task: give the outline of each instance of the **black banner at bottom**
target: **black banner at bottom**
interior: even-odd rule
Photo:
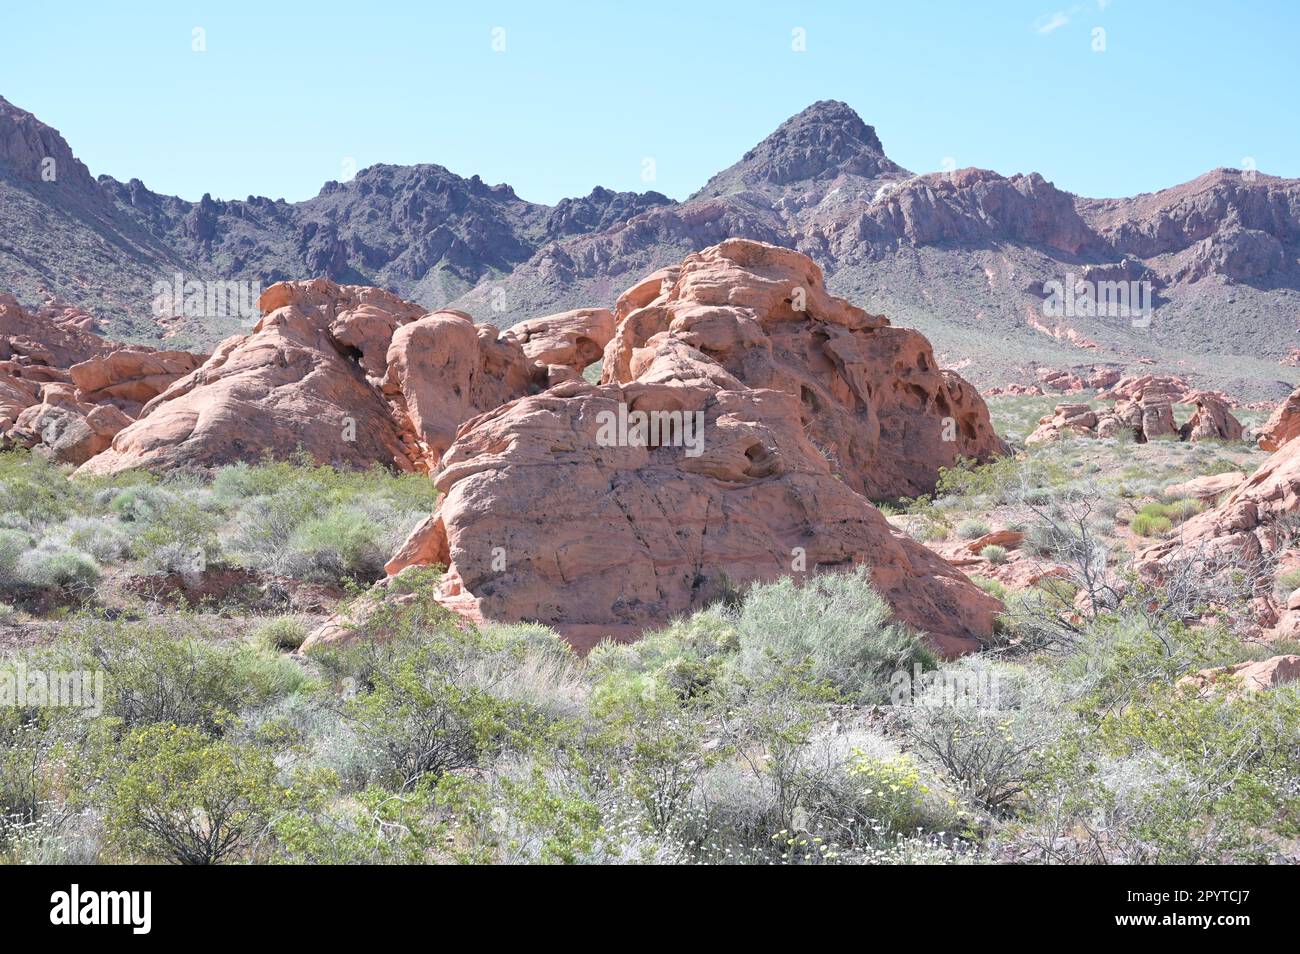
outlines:
[[[344,941],[403,926],[463,930],[476,919],[460,908],[467,901],[483,916],[495,908],[509,917],[488,917],[496,942],[513,933],[535,939],[543,926],[554,931],[556,914],[619,916],[654,932],[666,916],[688,918],[693,936],[712,921],[731,938],[748,923],[765,935],[774,916],[791,927],[810,916],[826,928],[864,918],[872,925],[905,931],[909,921],[928,942],[943,936],[971,939],[998,923],[1044,937],[1076,938],[1100,935],[1158,935],[1184,942],[1196,934],[1223,944],[1259,929],[1281,930],[1294,904],[1294,875],[1279,868],[1037,868],[1036,867],[862,868],[764,875],[737,868],[714,872],[705,883],[691,884],[700,870],[607,871],[588,883],[594,872],[463,869],[258,867],[197,869],[153,868],[0,868],[0,914],[10,931],[76,935],[83,942],[95,935],[129,944],[155,941],[273,939]]]

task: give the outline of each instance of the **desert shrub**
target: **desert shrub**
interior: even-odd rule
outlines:
[[[17,570],[20,580],[26,585],[36,587],[58,586],[74,592],[88,591],[100,579],[100,568],[88,554],[54,541],[42,541],[38,546],[25,552],[19,560]]]
[[[0,529],[0,588],[6,591],[16,590],[26,582],[19,569],[20,561],[23,555],[32,545],[31,537],[25,532],[14,529]]]
[[[721,753],[702,753],[708,724],[696,715],[695,701],[646,673],[627,677],[612,675],[599,683],[590,712],[600,721],[601,733],[592,745],[610,781],[634,801],[652,829],[663,834],[677,824],[696,787],[699,776]]]
[[[245,857],[270,826],[273,817],[289,803],[293,794],[277,782],[277,771],[272,756],[253,747],[209,738],[197,729],[164,724],[141,727],[130,733],[122,743],[121,756],[109,762],[105,820],[109,844],[126,858],[189,864],[217,864]]]
[[[385,640],[360,639],[341,650],[322,652],[320,659],[325,667],[360,690],[337,703],[337,711],[369,758],[369,781],[407,790],[426,777],[436,778],[449,771],[473,767],[504,751],[529,748],[543,739],[547,718],[525,703],[500,696],[494,689],[507,673],[517,668],[526,646],[496,633],[460,630],[446,610],[429,611],[420,598],[408,604],[384,608],[370,617],[369,627],[381,616],[398,621]]]
[[[18,617],[18,610],[11,604],[0,601],[0,625],[11,623]]]
[[[1025,485],[1038,486],[1051,481],[1050,469],[1037,463],[1027,465],[1025,461],[1014,456],[1006,456],[981,464],[969,459],[963,459],[953,467],[941,469],[935,492],[937,498],[955,497],[968,499],[983,498],[993,504],[1011,503],[1022,491]]]
[[[434,791],[434,799],[447,827],[450,858],[461,863],[538,864],[600,863],[610,860],[599,806],[579,791],[558,782],[535,765],[518,771],[498,774],[483,780],[453,775],[442,776]]]
[[[1025,549],[1037,557],[1052,558],[1073,547],[1075,543],[1074,537],[1063,527],[1054,523],[1037,523],[1030,526],[1026,533],[1024,544]]]
[[[1174,685],[1179,678],[1195,670],[1234,663],[1240,660],[1241,644],[1227,628],[1219,626],[1190,627],[1177,620],[1149,619],[1141,615],[1125,613],[1100,617],[1088,626],[1061,670],[1075,687],[1074,691],[1085,709],[1106,710],[1125,707],[1142,698],[1152,685]]]
[[[132,533],[132,555],[143,562],[146,567],[157,572],[197,573],[216,560],[221,552],[218,533],[221,523],[219,515],[210,508],[203,492],[189,484],[175,482],[169,485],[143,485],[127,488],[114,497],[110,506],[122,522],[130,525]]]
[[[976,575],[970,578],[980,589],[1006,603],[1008,593],[1006,586],[998,580]]]
[[[414,524],[428,515],[437,497],[431,482],[421,475],[392,475],[378,468],[367,471],[348,471],[296,462],[240,464],[220,469],[212,483],[212,497],[233,511],[233,529],[227,549],[236,562],[267,572],[328,582],[371,581],[382,575],[383,563]]]
[[[447,841],[448,828],[436,818],[432,784],[422,783],[409,791],[395,792],[377,785],[364,788],[345,800],[328,800],[319,810],[283,813],[275,819],[274,828],[280,859],[295,864],[416,864],[439,860],[430,856]],[[318,793],[328,795],[334,790],[327,776],[322,775],[316,783]]]
[[[8,704],[0,707],[0,848],[22,827],[36,819],[49,792],[49,783],[44,774],[44,762],[50,743],[47,711]]]
[[[372,581],[383,575],[383,566],[392,551],[381,543],[381,529],[369,516],[352,506],[336,505],[321,515],[306,519],[296,529],[288,544],[295,556],[292,560],[294,575],[329,582],[351,579]]]
[[[1300,567],[1279,575],[1276,579],[1275,589],[1278,594],[1282,596],[1286,596],[1298,588],[1300,588]]]
[[[73,517],[64,523],[58,532],[71,546],[87,553],[97,561],[107,563],[122,560],[131,552],[131,535],[118,523],[110,519],[91,517]]]
[[[980,557],[991,564],[998,565],[1006,563],[1009,555],[1008,551],[1005,547],[998,545],[989,545],[982,548],[980,552]]]
[[[1202,512],[1206,509],[1206,503],[1192,498],[1181,498],[1166,505],[1166,514],[1174,523],[1181,523]]]
[[[222,646],[209,642],[202,631],[172,623],[170,627],[147,622],[90,621],[72,650],[75,669],[102,669],[105,679],[105,713],[131,728],[151,723],[167,723],[196,727],[210,734],[221,732],[242,709],[258,706],[301,687],[305,678],[291,661],[263,659],[247,646]]]
[[[600,645],[587,656],[587,667],[593,681],[599,686],[600,681],[613,675],[648,676],[653,686],[665,686],[683,698],[700,697],[717,682],[729,657],[739,649],[739,634],[734,613],[718,604],[674,621],[664,629],[648,634],[634,643],[626,644],[607,642]]]
[[[486,683],[486,689],[498,698],[522,705],[550,720],[581,716],[590,691],[583,665],[566,641],[554,631],[540,624],[487,624],[484,634],[490,642],[508,648],[502,663],[496,666],[492,676]]]
[[[1041,760],[1042,751],[1064,731],[1066,721],[1050,697],[1050,688],[1044,679],[1031,683],[1020,670],[976,660],[959,662],[943,670],[963,680],[962,685],[985,669],[991,687],[990,698],[964,696],[950,699],[948,682],[935,682],[906,713],[905,732],[919,758],[942,772],[951,786],[981,810],[996,814],[1004,812],[1036,783],[1045,770]]]
[[[92,788],[93,770],[85,768],[99,763],[100,739],[89,739],[82,711],[55,705],[17,705],[11,696],[0,704],[0,860],[10,851],[12,860],[23,861],[37,853],[48,855],[55,846],[50,844],[77,811],[66,802],[69,794],[80,795]],[[30,652],[0,664],[0,681],[11,687],[25,673],[30,674],[33,669],[50,669],[49,660],[40,653]],[[27,668],[19,672],[13,664],[20,663]]]
[[[1274,858],[1276,839],[1294,838],[1299,831],[1300,775],[1296,768],[1300,747],[1300,696],[1290,687],[1236,696],[1201,696],[1194,690],[1158,681],[1141,685],[1124,707],[1103,710],[1083,709],[1085,721],[1053,747],[1045,762],[1049,767],[1039,786],[1027,838],[1050,860],[1135,864],[1262,863]]]
[[[912,669],[913,665],[932,666],[934,659],[919,636],[894,619],[888,603],[872,587],[867,569],[860,567],[849,572],[819,574],[798,585],[790,578],[752,587],[746,595],[735,624],[739,637],[738,668],[747,678],[761,682],[783,668],[806,665],[810,679],[828,683],[857,701],[876,702],[885,699],[887,681],[893,672]]]
[[[1190,498],[1182,498],[1168,503],[1152,502],[1143,505],[1138,511],[1138,516],[1159,519],[1166,519],[1172,524],[1181,523],[1205,509],[1205,505],[1200,501]]]
[[[295,617],[278,617],[262,623],[250,634],[253,645],[270,651],[297,650],[305,640],[308,634],[306,625],[302,620]]]
[[[0,513],[10,512],[20,514],[34,526],[62,520],[82,505],[79,487],[68,481],[63,471],[40,456],[25,450],[0,452]]]
[[[913,759],[904,754],[888,757],[856,751],[848,771],[850,776],[862,785],[866,803],[865,810],[885,834],[909,833],[917,829],[926,820],[925,803],[929,790],[922,780],[919,768]]]
[[[136,524],[149,524],[158,522],[179,505],[179,498],[175,493],[156,484],[140,484],[121,489],[110,489],[109,508],[122,522]]]
[[[753,804],[758,812],[740,830],[750,845],[757,848],[779,832],[803,828],[801,816],[820,773],[810,771],[810,745],[826,703],[839,697],[831,685],[811,675],[811,662],[773,666],[755,680],[741,674],[728,686],[721,704],[726,717],[721,720],[721,742],[736,754],[741,774],[754,791]]]
[[[957,525],[956,532],[958,537],[965,540],[973,540],[986,535],[991,532],[991,528],[986,522],[975,519],[967,519],[962,521]]]
[[[948,527],[941,523],[933,522],[923,522],[914,529],[909,529],[909,533],[920,542],[937,542],[946,539],[949,533]]]
[[[1173,523],[1168,517],[1139,512],[1130,522],[1130,528],[1135,534],[1145,537],[1157,537],[1165,535],[1172,531]]]

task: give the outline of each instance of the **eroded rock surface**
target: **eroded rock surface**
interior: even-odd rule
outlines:
[[[616,306],[617,329],[605,350],[602,384],[570,380],[467,421],[444,456],[436,482],[443,495],[434,514],[415,530],[387,567],[391,575],[413,565],[443,565],[442,599],[468,619],[533,620],[554,626],[581,648],[605,638],[629,638],[755,582],[864,564],[900,618],[921,630],[947,655],[970,651],[990,635],[998,603],[929,549],[891,527],[863,493],[892,496],[930,491],[941,467],[961,456],[984,457],[1002,450],[979,396],[959,376],[938,370],[925,339],[827,294],[816,266],[804,255],[754,242],[730,241],[687,258],[680,268],[658,272],[629,289]]]
[[[34,447],[38,453],[64,463],[81,464],[105,450],[148,401],[204,361],[203,356],[177,351],[155,351],[148,347],[120,345],[96,335],[94,319],[77,309],[53,303],[29,313],[11,296],[0,294],[0,447]]]
[[[1275,409],[1267,421],[1261,428],[1257,436],[1259,446],[1265,451],[1276,451],[1285,443],[1300,435],[1300,388],[1297,388],[1290,396]]]
[[[445,596],[471,604],[481,618],[546,622],[581,644],[607,637],[629,638],[682,613],[701,608],[756,580],[867,563],[874,582],[902,619],[930,634],[938,647],[949,655],[972,650],[991,633],[997,603],[934,553],[892,528],[868,501],[833,476],[828,463],[805,437],[800,403],[787,394],[772,390],[637,382],[597,386],[573,381],[484,415],[467,425],[446,456],[436,482],[443,494],[435,514],[415,531],[387,568],[391,574],[417,562],[446,564]],[[703,416],[703,451],[691,457],[683,447],[605,446],[600,439],[602,415],[618,416],[620,407]]]
[[[426,314],[425,309],[380,289],[315,280],[274,284],[260,298],[263,316],[250,334],[228,338],[204,364],[144,405],[139,419],[116,436],[110,449],[86,464],[85,472],[106,473],[133,468],[213,467],[234,462],[286,456],[300,449],[320,462],[362,468],[378,463],[399,470],[432,470],[464,421],[535,388],[536,371],[518,344],[452,310]]]
[[[939,369],[929,342],[918,332],[900,328],[826,292],[821,270],[804,254],[757,242],[733,239],[688,257],[677,271],[656,273],[624,296],[616,312],[621,319],[604,356],[603,381],[625,383],[642,377],[650,360],[659,360],[663,346],[683,345],[711,360],[747,387],[779,390],[796,398],[807,434],[851,488],[875,499],[917,495],[931,490],[940,470],[962,458],[985,460],[1008,450],[992,428],[985,404],[973,387],[957,374]]]

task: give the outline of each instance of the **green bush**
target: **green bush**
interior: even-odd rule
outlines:
[[[1139,536],[1148,537],[1156,537],[1163,536],[1171,532],[1173,525],[1172,521],[1169,517],[1140,512],[1130,522],[1130,529]]]
[[[19,567],[21,558],[33,544],[31,538],[27,533],[14,529],[0,529],[0,590],[13,591],[24,585],[26,581]]]
[[[211,641],[211,636],[194,626],[118,621],[92,621],[85,624],[69,668],[103,670],[105,677],[105,713],[131,727],[160,722],[195,727],[213,735],[234,722],[236,714],[297,690],[306,679],[290,660],[260,658],[250,647],[221,645]]]
[[[110,518],[90,517],[73,517],[64,523],[59,532],[71,546],[87,553],[102,564],[119,561],[127,557],[131,549],[131,536],[123,526]]]
[[[370,582],[383,576],[383,567],[391,552],[381,544],[380,530],[368,516],[352,506],[339,505],[333,507],[321,516],[308,519],[299,526],[291,539],[290,546],[301,558],[296,575],[331,583],[347,579]]]
[[[934,659],[919,636],[894,619],[891,607],[873,588],[867,568],[859,567],[849,572],[819,574],[798,585],[790,578],[752,587],[745,597],[736,622],[739,639],[738,666],[748,678],[760,682],[772,678],[777,671],[804,665],[810,678],[829,683],[850,698],[866,703],[883,701],[892,672],[911,669],[915,665],[932,666]]]
[[[1061,858],[1062,835],[1083,829],[1106,832],[1105,840],[1090,839],[1077,846],[1066,860],[1131,864],[1202,864],[1265,863],[1276,858],[1276,839],[1289,840],[1300,834],[1300,777],[1295,770],[1300,753],[1300,694],[1287,687],[1236,696],[1208,695],[1158,680],[1130,687],[1127,706],[1083,711],[1089,718],[1052,748],[1044,763],[1049,767],[1038,788],[1037,834],[1055,859]]]
[[[985,522],[975,519],[967,519],[962,521],[957,525],[956,532],[958,537],[965,540],[973,540],[986,535],[991,532],[990,526]]]
[[[0,452],[0,513],[17,513],[34,526],[58,521],[84,506],[81,496],[81,488],[67,480],[64,472],[38,455],[26,450]]]
[[[984,683],[993,699],[948,699],[944,683],[930,690],[907,713],[905,731],[917,755],[945,775],[950,785],[981,810],[996,814],[1007,812],[1030,791],[1044,773],[1043,750],[1065,730],[1069,718],[1046,696],[1046,686],[1027,686],[1017,670],[977,660],[950,665],[943,672],[961,675],[967,680],[984,670],[998,681]]]
[[[862,787],[867,802],[865,810],[886,835],[912,833],[926,820],[926,799],[930,789],[922,781],[920,772],[914,760],[905,754],[892,757],[879,757],[855,750],[848,772]]]
[[[240,464],[219,470],[212,484],[212,497],[234,511],[227,551],[237,562],[266,572],[333,583],[351,581],[370,582],[382,576],[384,562],[410,529],[430,512],[437,497],[431,481],[422,475],[394,476],[381,470],[349,471],[284,462],[252,467]]]
[[[461,630],[453,616],[433,602],[426,586],[415,588],[416,600],[373,608],[366,625],[385,634],[381,639],[361,637],[339,650],[324,650],[315,657],[329,674],[359,691],[339,704],[339,713],[362,749],[369,782],[402,788],[414,785],[427,776],[435,779],[448,771],[475,767],[501,751],[534,745],[542,737],[546,716],[527,702],[513,699],[500,690],[529,655],[529,644],[505,631]]]
[[[1005,547],[998,545],[989,545],[982,548],[979,555],[984,560],[991,564],[997,565],[1004,564],[1008,561],[1009,556],[1008,551]]]
[[[1288,595],[1296,589],[1300,587],[1300,567],[1279,575],[1276,580],[1275,587],[1278,594],[1284,597]]]
[[[132,731],[123,742],[120,758],[110,760],[104,821],[111,846],[128,859],[186,864],[216,864],[245,858],[271,826],[272,819],[292,801],[292,793],[277,782],[277,770],[271,756],[251,746],[210,739],[196,729],[167,725],[151,725]]]
[[[87,592],[100,578],[100,568],[90,556],[78,550],[50,541],[43,541],[40,545],[24,553],[19,562],[18,574],[22,582],[31,587],[60,587],[76,592]]]
[[[253,631],[251,639],[255,646],[272,651],[295,650],[299,648],[308,636],[307,628],[303,621],[295,617],[279,617],[264,622]]]

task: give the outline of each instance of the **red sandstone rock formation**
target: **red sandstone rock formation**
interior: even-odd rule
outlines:
[[[602,381],[625,383],[642,377],[648,360],[667,347],[684,346],[707,357],[747,387],[780,390],[797,399],[809,439],[834,462],[835,469],[852,488],[874,499],[916,495],[932,489],[940,468],[964,458],[985,459],[1008,450],[993,430],[982,398],[960,375],[939,369],[928,341],[916,331],[892,327],[886,318],[871,315],[826,291],[821,271],[806,255],[763,243],[732,239],[688,257],[679,268],[654,274],[624,295],[615,311],[620,323],[605,353]]]
[[[506,331],[503,337],[519,344],[547,387],[580,377],[585,368],[601,359],[605,348],[615,333],[615,316],[605,308],[585,308],[521,322]]]
[[[131,468],[211,467],[271,455],[280,458],[301,449],[322,463],[363,467],[378,463],[400,470],[432,470],[464,421],[534,389],[537,373],[519,345],[488,325],[475,325],[465,314],[451,311],[432,312],[381,290],[317,280],[279,283],[266,290],[259,303],[264,315],[251,334],[227,339],[208,361],[146,404],[138,420],[115,437],[112,447],[83,467],[88,473],[108,473]]]
[[[973,650],[990,634],[998,603],[934,553],[892,528],[859,490],[892,496],[931,489],[940,467],[962,456],[986,456],[1001,449],[979,396],[961,378],[938,371],[926,339],[827,295],[814,263],[798,253],[752,242],[728,241],[636,284],[617,304],[618,327],[605,351],[602,385],[572,380],[483,414],[462,426],[435,479],[443,495],[434,514],[415,530],[387,567],[391,575],[418,563],[444,565],[443,599],[469,619],[534,620],[554,626],[581,647],[605,638],[629,638],[755,581],[863,564],[900,618],[921,630],[947,655]],[[337,625],[318,632],[308,646],[347,636]],[[942,442],[946,417],[952,440]]]
[[[1206,501],[1214,501],[1225,494],[1235,490],[1246,480],[1246,475],[1238,471],[1231,471],[1224,473],[1205,476],[1167,486],[1162,493],[1169,499],[1191,498]]]
[[[433,516],[417,529],[388,566],[390,574],[416,563],[448,566],[444,595],[469,602],[480,617],[508,620],[533,620],[552,625],[582,646],[606,637],[629,638],[678,614],[700,608],[753,581],[867,562],[874,582],[902,619],[931,635],[938,648],[950,654],[973,650],[990,634],[997,603],[934,553],[892,528],[869,502],[832,475],[829,464],[806,439],[799,401],[781,392],[745,388],[733,379],[725,389],[708,384],[630,382],[597,386],[575,381],[517,401],[468,423],[448,453],[436,481],[443,495]],[[702,415],[702,451],[695,457],[679,446],[607,446],[601,437],[602,415],[617,420],[621,405],[633,411]]]
[[[1040,418],[1037,428],[1026,439],[1027,444],[1055,442],[1068,433],[1085,437],[1113,438],[1129,432],[1139,444],[1160,437],[1178,437],[1182,440],[1196,442],[1207,439],[1240,440],[1245,430],[1220,396],[1210,392],[1190,392],[1186,400],[1196,406],[1192,416],[1180,429],[1175,423],[1172,406],[1165,390],[1157,388],[1137,391],[1137,397],[1122,399],[1112,408],[1095,411],[1086,403],[1058,404],[1052,414]]]
[[[1209,695],[1223,690],[1230,696],[1253,693],[1300,681],[1300,655],[1279,655],[1260,661],[1249,661],[1226,667],[1204,669],[1195,674],[1184,677],[1179,683],[1195,688],[1200,695]]]
[[[1097,395],[1098,400],[1111,401],[1140,401],[1144,395],[1162,395],[1165,401],[1172,403],[1181,402],[1186,394],[1193,390],[1185,380],[1173,375],[1135,375],[1122,377],[1108,389]]]
[[[93,334],[94,320],[80,310],[51,304],[35,313],[28,313],[9,295],[0,295],[0,447],[26,446],[63,463],[81,464],[107,448],[117,433],[128,425],[146,402],[202,362],[204,357],[183,352],[157,352],[145,347],[119,345]]]
[[[1300,388],[1297,388],[1285,401],[1276,408],[1268,420],[1261,428],[1258,434],[1258,443],[1262,450],[1275,451],[1288,441],[1300,434]]]
[[[1232,415],[1226,402],[1214,392],[1199,391],[1186,396],[1183,402],[1193,404],[1195,409],[1192,416],[1179,430],[1182,439],[1197,442],[1203,440],[1242,440],[1244,433],[1243,425]]]
[[[1178,535],[1143,549],[1135,555],[1134,566],[1145,578],[1160,579],[1179,563],[1194,562],[1208,575],[1245,572],[1257,578],[1259,623],[1265,629],[1280,627],[1292,632],[1300,621],[1286,618],[1293,610],[1277,606],[1270,591],[1269,580],[1263,578],[1263,569],[1290,544],[1289,523],[1300,510],[1300,440],[1284,444],[1218,506],[1193,517],[1180,527]]]
[[[1094,436],[1098,421],[1098,417],[1089,404],[1083,403],[1058,404],[1052,414],[1040,418],[1036,429],[1025,440],[1026,444],[1050,443],[1059,440],[1066,432],[1089,437]]]

